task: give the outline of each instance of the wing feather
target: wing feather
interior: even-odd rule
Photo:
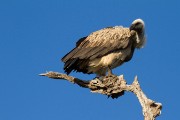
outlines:
[[[63,59],[63,61],[66,61],[67,59],[74,58],[86,59],[88,58],[92,59],[93,58],[100,57],[111,52],[115,50],[122,49],[126,48],[128,46],[130,39],[130,30],[127,28],[119,27],[115,27],[113,28],[107,28],[94,32],[87,37],[84,37],[84,39],[80,39],[80,41],[77,45],[75,49],[74,49],[66,55]]]
[[[129,44],[133,42],[131,38],[132,36],[131,31],[128,29],[130,28],[116,27],[107,28],[91,33],[89,36],[79,39],[76,44],[76,47],[68,53],[62,58],[62,61],[66,64],[64,65],[64,69],[68,74],[73,70],[75,70],[87,73],[87,66],[89,61],[103,56],[118,50],[126,48]]]

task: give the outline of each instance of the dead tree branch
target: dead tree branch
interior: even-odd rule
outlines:
[[[93,93],[98,93],[103,94],[109,96],[107,97],[117,98],[123,95],[125,91],[133,92],[137,97],[142,107],[143,114],[144,116],[144,120],[155,120],[155,118],[161,114],[162,104],[160,103],[158,103],[150,99],[145,95],[140,87],[137,76],[135,77],[134,82],[130,85],[128,85],[123,77],[123,75],[119,76],[111,75],[113,76],[107,76],[99,78],[95,78],[95,79],[89,81],[85,80],[82,80],[68,75],[55,72],[48,72],[46,73],[40,74],[40,76],[46,76],[50,78],[57,79],[66,80],[85,88],[89,88]]]

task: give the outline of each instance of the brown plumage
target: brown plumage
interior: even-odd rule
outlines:
[[[107,70],[110,75],[111,73],[111,69],[112,69],[128,61],[132,58],[134,51],[134,50],[137,46],[137,48],[143,47],[142,46],[145,40],[144,34],[144,22],[140,19],[136,19],[130,28],[124,28],[120,26],[104,28],[104,29],[91,33],[89,36],[81,38],[76,44],[76,47],[68,53],[61,60],[65,63],[64,68],[65,72],[68,74],[73,70],[79,72],[81,72],[89,74],[94,73],[98,75],[98,76],[102,76],[106,75]],[[140,27],[133,24],[136,24],[140,25],[143,24],[140,29],[137,27]],[[136,32],[139,31],[141,32]]]

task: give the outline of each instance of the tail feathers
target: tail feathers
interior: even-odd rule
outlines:
[[[88,62],[86,60],[82,60],[78,58],[74,59],[71,59],[66,62],[65,61],[64,70],[67,74],[69,74],[73,71],[81,72],[86,73],[88,73],[87,66]]]
[[[65,62],[64,69],[67,74],[70,74],[73,69],[74,71],[74,69],[77,59],[73,59],[71,60],[67,60],[69,61]]]

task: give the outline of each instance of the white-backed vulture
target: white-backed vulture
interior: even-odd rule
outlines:
[[[68,53],[62,58],[62,60],[65,64],[64,65],[64,69],[67,74],[68,74],[72,71],[82,72],[85,73],[89,74],[94,73],[98,76],[105,76],[107,71],[108,71],[108,75],[112,74],[112,69],[117,67],[121,65],[125,62],[128,62],[132,58],[135,48],[142,48],[146,40],[145,35],[145,25],[142,19],[137,19],[132,22],[132,23],[129,28],[120,26],[110,27],[105,28],[94,32],[89,35],[78,40],[76,44],[76,47]]]

